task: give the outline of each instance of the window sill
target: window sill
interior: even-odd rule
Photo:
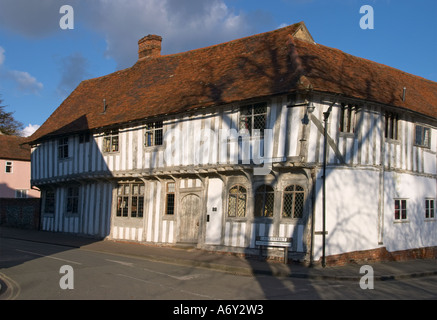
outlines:
[[[248,220],[248,218],[246,217],[231,217],[227,216],[226,218],[226,222],[232,222],[230,221],[235,222],[247,222]]]
[[[396,224],[410,223],[410,221],[408,220],[394,220],[393,223]]]
[[[385,142],[389,143],[396,144],[400,145],[401,144],[401,140],[397,139],[387,138],[385,138]]]
[[[340,137],[351,138],[356,138],[356,134],[352,132],[345,132],[339,131],[339,135]]]

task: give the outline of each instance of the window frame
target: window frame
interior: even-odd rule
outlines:
[[[69,186],[68,188],[67,186],[66,194],[65,211],[67,215],[78,215],[80,211],[80,205],[79,207],[80,201],[79,202],[80,194],[80,187],[78,186]],[[70,195],[70,190],[72,191]],[[78,192],[73,192],[76,191]]]
[[[51,190],[47,190],[45,191],[44,202],[44,214],[55,214],[56,206],[56,195],[55,191]],[[53,205],[53,209],[52,211],[48,211],[49,206],[51,208]],[[53,197],[48,197],[48,194],[53,194]],[[49,199],[53,204],[48,203]]]
[[[281,207],[281,219],[292,220],[300,220],[304,218],[305,212],[305,206],[306,194],[305,187],[297,183],[293,183],[286,185],[283,190],[282,197],[281,202],[282,200]],[[285,199],[287,195],[291,195],[292,196],[291,205],[291,214],[286,216],[285,211]],[[302,195],[302,207],[301,211],[300,216],[296,214],[296,195]],[[288,191],[287,189],[291,187],[293,187],[293,191]],[[296,191],[297,187],[303,189],[301,190],[297,190]]]
[[[398,141],[399,139],[399,114],[392,112],[387,111],[386,113],[385,111],[385,126],[384,135],[385,139],[394,140]]]
[[[164,126],[163,121],[154,121],[156,122],[151,122],[146,124],[144,130],[144,147],[147,148],[157,146],[162,146],[164,142]],[[147,137],[151,136],[152,138],[150,139]]]
[[[28,190],[26,189],[16,189],[15,192],[15,198],[18,199],[27,199],[28,197]]]
[[[174,182],[167,182],[166,185],[165,205],[165,216],[170,217],[171,217],[175,216],[176,210],[176,183]],[[173,185],[171,191],[169,190],[171,185]],[[172,212],[170,214],[169,211],[170,207]],[[169,205],[171,200],[171,206]]]
[[[243,130],[247,130],[250,136],[252,137],[256,129],[260,134],[254,135],[260,138],[264,138],[264,132],[267,128],[268,120],[268,102],[258,102],[260,103],[255,103],[247,105],[240,107],[239,112],[238,127],[239,131]],[[264,116],[264,124],[263,128],[255,128],[255,118],[259,117]],[[265,108],[265,112],[255,112],[256,108],[261,108]],[[243,127],[242,126],[243,123],[249,123],[250,118],[250,125]],[[250,114],[244,114],[249,111],[250,109]]]
[[[414,137],[414,146],[430,149],[431,145],[431,128],[423,125],[417,124],[415,124]],[[420,143],[418,143],[418,129],[422,129],[420,131]],[[426,137],[425,131],[427,130],[428,134]]]
[[[394,208],[393,212],[394,214],[393,219],[394,217],[394,222],[407,222],[408,220],[408,204],[407,200],[409,199],[401,198],[398,198],[394,199]],[[396,203],[398,202],[399,204],[398,209]],[[405,212],[405,216],[404,218],[403,212]],[[397,214],[399,214],[398,218],[397,215]]]
[[[120,143],[119,130],[115,129],[105,132],[103,138],[103,144],[102,149],[103,153],[107,154],[110,153],[118,153],[120,149]],[[114,146],[116,146],[115,150]],[[109,143],[106,142],[109,141]]]
[[[226,218],[231,219],[243,219],[247,218],[247,214],[248,194],[248,188],[241,184],[235,184],[228,188],[227,205],[227,211]],[[235,194],[230,192],[237,187],[237,193],[235,193],[236,197],[237,200],[240,200],[240,194],[244,194],[244,211],[243,215],[239,215],[238,212],[238,205],[239,201],[235,202],[235,215],[230,215],[231,210],[231,195]],[[244,189],[244,192],[240,192],[240,188]]]
[[[130,218],[137,219],[141,219],[144,217],[145,201],[145,187],[144,183],[140,182],[131,182],[129,183],[119,183],[117,186],[116,208],[115,213],[116,218],[128,219]],[[137,210],[133,210],[134,207]],[[121,207],[121,203],[123,206]],[[135,212],[135,214],[132,213]]]
[[[435,199],[433,198],[426,198],[425,201],[425,220],[434,220],[435,218]]]
[[[5,161],[5,172],[6,174],[10,174],[14,173],[13,168],[13,161]]]
[[[254,219],[272,219],[274,216],[275,191],[271,185],[267,184],[262,184],[256,188],[255,192],[254,203]],[[266,206],[270,201],[269,206],[271,203],[271,207],[266,210]],[[273,197],[271,200],[268,200],[269,195]],[[260,201],[261,199],[262,205],[258,206]],[[261,215],[258,215],[260,208],[261,210]],[[266,212],[271,213],[266,216]]]
[[[356,130],[357,112],[357,107],[353,105],[345,104],[341,104],[340,112],[339,117],[339,132],[346,134],[355,134]]]
[[[60,160],[64,160],[69,158],[69,137],[58,138],[58,159]]]

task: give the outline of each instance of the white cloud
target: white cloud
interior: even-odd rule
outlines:
[[[114,58],[120,68],[130,67],[137,61],[137,43],[140,38],[149,34],[156,34],[163,37],[162,48],[162,54],[176,53],[223,42],[248,35],[251,31],[250,25],[244,15],[237,14],[227,7],[223,0],[192,0],[188,1],[174,0],[132,0],[128,2],[120,1],[96,0],[87,5],[87,10],[82,12],[86,15],[85,23],[95,30],[104,34],[107,42],[107,48],[106,55]]]
[[[16,86],[18,90],[25,94],[36,94],[40,92],[43,88],[43,84],[34,77],[27,72],[23,71],[14,70],[10,70],[4,67],[3,70],[0,70],[0,75],[4,78],[11,80]],[[6,59],[5,52],[4,48],[0,47],[0,68],[3,64]]]
[[[28,72],[13,70],[9,70],[6,74],[10,79],[16,83],[18,90],[26,94],[36,94],[40,92],[43,88],[43,84],[42,83],[37,81],[35,77],[31,76]]]
[[[24,128],[21,132],[21,136],[26,137],[28,137],[32,135],[40,126],[41,125],[35,125],[29,124],[28,126]]]
[[[105,37],[107,46],[106,56],[113,58],[116,62],[119,69],[129,67],[137,61],[137,40],[149,34],[156,34],[163,37],[162,50],[164,54],[174,53],[211,45],[250,35],[260,21],[254,21],[244,14],[237,13],[226,5],[225,0],[103,0],[86,1],[82,0],[70,0],[68,4],[74,8],[75,25],[89,28],[100,33]],[[58,13],[62,3],[57,0],[34,1],[24,0],[1,0],[0,25],[22,35],[33,38],[41,38],[56,32],[62,32],[59,26],[59,21],[62,15]]]

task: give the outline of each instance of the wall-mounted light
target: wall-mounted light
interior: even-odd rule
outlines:
[[[309,102],[307,106],[307,113],[308,113],[310,114],[314,112],[315,108],[314,104],[311,102]]]

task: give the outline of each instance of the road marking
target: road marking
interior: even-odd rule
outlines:
[[[201,274],[188,275],[182,276],[176,276],[165,273],[160,272],[152,270],[145,268],[142,269],[145,270],[145,271],[157,274],[162,275],[178,280],[184,281],[193,279],[198,278],[202,276]]]
[[[117,263],[123,265],[131,267],[133,267],[133,263],[132,263],[121,261],[106,259],[105,259],[106,261],[111,262]]]
[[[197,293],[185,290],[180,289],[175,287],[164,285],[164,284],[146,280],[122,274],[116,274],[116,275],[134,280],[151,284],[156,285],[162,287],[168,288],[172,290],[182,292],[180,293],[190,294],[196,296],[202,297],[202,298],[218,300],[217,298],[207,295]]]
[[[82,263],[77,262],[65,259],[55,257],[48,255],[46,255],[38,253],[22,250],[16,249],[16,251],[17,251],[34,255],[48,258],[56,260],[58,260],[66,262],[72,264],[82,265]]]
[[[19,295],[21,291],[21,288],[18,283],[4,274],[0,272],[0,278],[6,287],[6,289],[2,288],[0,291],[4,291],[0,296],[0,300],[15,300]]]

